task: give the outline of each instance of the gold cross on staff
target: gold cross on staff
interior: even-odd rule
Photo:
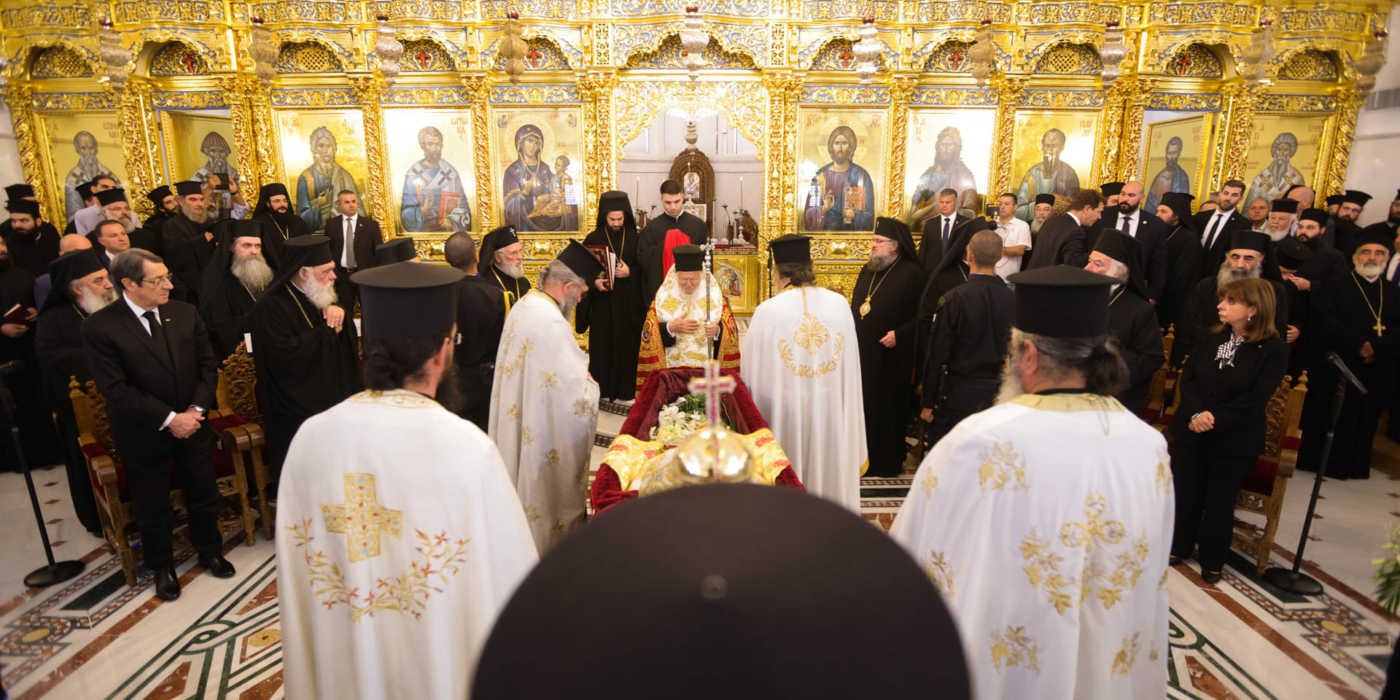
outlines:
[[[718,427],[720,423],[720,395],[733,392],[736,388],[736,382],[733,377],[721,375],[720,362],[711,360],[706,362],[703,367],[704,375],[690,380],[687,387],[691,392],[698,393],[703,392],[706,398],[707,416],[710,425]]]
[[[375,476],[364,473],[346,473],[344,477],[344,492],[346,503],[342,505],[321,504],[321,508],[328,532],[347,534],[349,559],[352,563],[380,555],[380,530],[398,538],[402,535],[402,512],[384,507],[377,502]]]

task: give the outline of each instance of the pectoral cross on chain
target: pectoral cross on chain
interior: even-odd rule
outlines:
[[[704,393],[706,398],[707,420],[711,426],[720,426],[720,395],[734,392],[737,383],[733,377],[721,375],[720,362],[711,360],[705,363],[703,370],[705,375],[690,380],[688,384],[689,390],[694,393]]]
[[[1378,337],[1382,336],[1385,329],[1385,327],[1381,321],[1378,318],[1376,324],[1371,328],[1376,332]]]

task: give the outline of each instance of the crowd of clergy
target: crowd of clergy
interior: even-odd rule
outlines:
[[[531,280],[521,240],[510,226],[445,238],[445,265],[421,263],[412,238],[386,241],[353,190],[335,194],[335,215],[315,232],[294,212],[284,183],[263,185],[251,213],[234,183],[183,181],[145,193],[156,213],[143,221],[110,177],[79,186],[85,204],[60,231],[42,218],[30,185],[12,185],[0,239],[0,362],[21,361],[5,378],[24,446],[2,466],[65,464],[78,520],[98,537],[103,533],[68,394],[71,376],[103,393],[158,598],[178,599],[168,490],[178,476],[198,564],[219,578],[236,573],[222,554],[208,426],[219,364],[236,352],[252,355],[277,501],[276,536],[283,664],[287,698],[466,697],[531,697],[555,696],[588,679],[562,669],[622,660],[639,681],[691,659],[684,698],[804,676],[815,697],[851,697],[852,659],[867,654],[883,671],[860,695],[885,682],[992,698],[1162,698],[1167,690],[1167,569],[1194,560],[1208,584],[1221,580],[1235,496],[1264,443],[1265,405],[1285,376],[1310,375],[1298,468],[1319,471],[1328,419],[1341,413],[1325,474],[1336,479],[1366,479],[1382,411],[1395,406],[1400,355],[1400,192],[1380,224],[1356,225],[1369,196],[1352,190],[1319,204],[1306,186],[1259,205],[1242,202],[1245,184],[1231,179],[1196,209],[1191,194],[1169,193],[1149,212],[1140,181],[1035,198],[1030,222],[1015,194],[996,196],[985,216],[959,209],[959,193],[944,189],[925,220],[875,219],[867,260],[848,296],[817,284],[810,238],[792,233],[768,240],[770,293],[742,333],[708,262],[715,250],[674,180],[660,186],[663,213],[639,229],[626,193],[602,193],[591,232],[568,243]],[[631,403],[651,371],[716,363],[742,379],[802,483],[798,489],[709,486],[641,499],[585,526],[589,470],[600,406]],[[862,595],[941,631],[854,653],[811,624],[836,612],[810,607],[855,580]],[[857,528],[862,478],[903,478],[914,438],[929,446],[888,539]],[[1167,362],[1181,369],[1181,404],[1165,436],[1141,420],[1154,374]],[[1334,407],[1335,352],[1366,387]]]

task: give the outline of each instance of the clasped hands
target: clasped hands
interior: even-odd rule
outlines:
[[[700,321],[688,318],[688,311],[686,313],[668,323],[668,328],[673,335],[683,334],[681,333],[692,334],[698,332],[701,326]],[[720,327],[716,324],[705,323],[704,328],[707,337],[713,337],[717,335]]]
[[[346,313],[343,308],[335,304],[332,304],[327,306],[323,312],[323,317],[330,328],[337,332],[341,330]]]
[[[1203,411],[1192,418],[1188,426],[1191,431],[1198,433],[1206,432],[1214,428],[1214,417],[1212,413],[1208,411]]]
[[[179,439],[185,439],[197,432],[205,416],[192,405],[184,412],[175,415],[168,427],[172,435]]]

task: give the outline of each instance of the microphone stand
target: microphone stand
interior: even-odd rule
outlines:
[[[1349,383],[1364,397],[1368,391],[1335,352],[1328,352],[1327,358],[1339,371],[1337,386],[1331,408],[1330,419],[1319,462],[1316,466],[1315,479],[1300,538],[1291,570],[1273,566],[1266,570],[1263,576],[1265,581],[1281,589],[1303,595],[1317,595],[1323,592],[1323,585],[1314,578],[1300,572],[1316,505],[1320,492],[1341,412]]]
[[[72,579],[81,573],[85,567],[84,563],[76,560],[56,561],[52,549],[31,471],[25,459],[20,439],[18,426],[13,423],[13,416],[16,409],[12,395],[6,386],[0,383],[0,429],[8,433],[10,437],[10,448],[26,482],[33,512],[35,516],[48,564],[33,571],[25,577],[24,582],[28,588],[41,588]]]

